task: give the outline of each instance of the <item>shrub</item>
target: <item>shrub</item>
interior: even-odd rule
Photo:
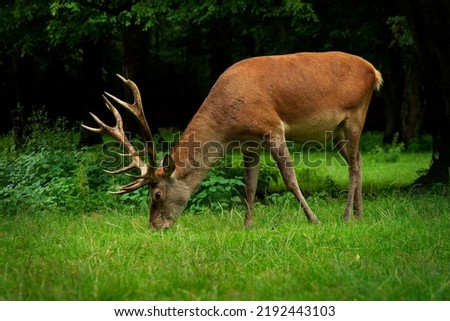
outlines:
[[[413,138],[408,142],[406,146],[406,150],[409,152],[431,152],[432,148],[432,136],[430,135],[424,135],[422,136]]]
[[[31,207],[48,208],[60,206],[68,200],[76,196],[77,191],[74,177],[77,160],[80,155],[76,153],[70,153],[58,150],[54,151],[42,149],[44,150],[22,153],[17,153],[15,158],[10,162],[2,161],[0,165],[1,169],[4,173],[3,178],[3,185],[0,189],[0,194],[3,200],[2,205],[10,210],[19,210],[24,207]]]
[[[399,141],[399,136],[397,132],[395,135],[392,143],[384,146],[385,147],[379,147],[381,146],[377,145],[370,151],[371,154],[376,156],[388,163],[394,163],[398,161],[402,152],[405,150],[404,144],[400,142]]]
[[[193,195],[189,203],[189,208],[195,211],[202,211],[209,208],[215,211],[220,211],[244,204],[242,198],[245,192],[245,185],[243,181],[243,176],[244,172],[242,156],[237,154],[230,154],[225,157],[219,166],[212,169],[200,186],[199,191]],[[261,197],[266,197],[270,193],[269,189],[275,184],[277,184],[280,178],[280,173],[274,162],[268,162],[261,159],[256,194]]]
[[[0,161],[0,168],[1,176],[0,183],[1,211],[6,214],[13,214],[23,211],[48,210],[67,208],[89,208],[98,187],[107,190],[105,185],[109,184],[109,175],[104,174],[99,165],[100,154],[92,149],[78,149],[76,145],[78,133],[76,128],[69,128],[65,119],[59,119],[52,123],[44,110],[34,110],[29,119],[29,135],[21,148],[17,148],[13,145],[11,136],[3,138],[1,146],[2,157]]]
[[[200,212],[209,208],[214,211],[221,211],[224,209],[229,209],[241,203],[241,196],[243,193],[244,188],[243,178],[238,176],[232,177],[228,177],[219,169],[209,172],[205,180],[201,183],[199,191],[193,195],[188,205],[190,209],[196,212]]]

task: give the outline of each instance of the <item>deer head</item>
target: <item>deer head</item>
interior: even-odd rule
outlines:
[[[176,166],[174,161],[170,155],[166,155],[160,164],[161,165],[154,170],[154,175],[153,179],[149,185],[150,187],[149,196],[151,205],[150,216],[150,225],[157,230],[161,229],[170,228],[175,222],[179,216],[185,209],[191,195],[189,186],[182,180],[177,179],[177,176],[175,172]]]
[[[131,104],[121,100],[108,93],[103,94],[103,98],[106,105],[115,117],[116,123],[114,127],[108,126],[92,113],[90,113],[93,118],[100,127],[96,128],[89,127],[83,124],[83,128],[98,133],[108,134],[123,145],[128,153],[119,155],[123,156],[127,156],[131,158],[130,164],[114,171],[104,170],[112,174],[118,174],[126,172],[134,168],[139,169],[141,175],[127,175],[136,179],[128,184],[120,187],[112,194],[122,194],[131,192],[145,186],[149,188],[151,206],[150,219],[150,225],[156,229],[170,228],[173,225],[177,218],[187,205],[189,195],[183,192],[183,186],[177,188],[177,181],[172,175],[175,169],[175,164],[171,156],[167,155],[158,166],[156,161],[157,153],[151,131],[145,117],[141,96],[138,87],[133,81],[125,79],[123,76],[117,75],[132,91],[135,101]],[[132,113],[137,121],[145,140],[145,146],[143,150],[136,150],[126,136],[124,130],[122,117],[118,111],[111,102],[111,100],[119,104]],[[146,155],[148,159],[147,163],[140,157]]]

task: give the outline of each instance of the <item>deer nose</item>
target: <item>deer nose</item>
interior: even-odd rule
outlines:
[[[151,222],[151,226],[154,230],[158,231],[160,230],[167,229],[171,228],[174,224],[174,221],[168,220],[161,220],[161,221],[154,222],[156,221]]]
[[[168,229],[170,228],[174,225],[175,221],[174,219],[164,217],[161,213],[157,213],[152,215],[150,221],[150,228],[152,228],[156,230]]]

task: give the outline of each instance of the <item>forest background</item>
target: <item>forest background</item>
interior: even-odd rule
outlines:
[[[385,82],[382,92],[374,98],[365,129],[384,130],[384,142],[391,142],[395,137],[406,144],[426,131],[431,131],[434,137],[433,162],[428,181],[448,181],[448,168],[450,156],[448,127],[450,123],[448,108],[449,94],[449,23],[450,5],[445,1],[382,1],[322,0],[300,1],[296,0],[224,1],[125,0],[103,1],[37,0],[29,1],[7,0],[0,5],[0,96],[2,113],[0,130],[4,134],[12,132],[16,146],[22,146],[31,133],[30,116],[35,109],[44,109],[51,119],[65,117],[71,125],[82,121],[90,125],[89,110],[104,118],[105,109],[101,100],[101,93],[106,89],[112,92],[124,91],[113,75],[120,72],[140,85],[150,125],[155,129],[171,126],[183,129],[196,111],[219,75],[234,62],[252,56],[310,51],[341,50],[359,55],[369,60],[382,72]],[[90,145],[99,142],[99,137],[82,130],[79,145]]]
[[[340,50],[360,55],[372,62],[383,74],[385,82],[381,95],[375,97],[367,121],[367,128],[384,131],[384,142],[391,142],[396,132],[405,143],[436,127],[435,121],[449,125],[448,110],[442,114],[436,113],[448,99],[448,88],[438,74],[444,74],[448,65],[444,53],[448,51],[449,41],[446,14],[450,12],[449,5],[442,0],[428,4],[424,1],[350,1],[324,0],[250,1],[234,0],[230,1],[118,0],[113,1],[67,0],[39,0],[29,1],[7,0],[0,5],[0,96],[2,103],[1,131],[5,134],[12,131],[17,145],[22,145],[30,133],[27,124],[33,109],[44,108],[51,118],[64,117],[71,123],[82,121],[89,124],[88,110],[102,116],[105,111],[100,93],[107,89],[113,92],[123,91],[113,75],[119,72],[134,80],[141,88],[150,124],[154,129],[171,126],[183,129],[196,111],[219,75],[234,62],[252,56],[308,51]],[[98,142],[98,136],[92,136],[83,131],[80,140],[81,146]],[[444,101],[436,101],[436,90],[446,91]],[[435,141],[436,159],[443,155],[442,149],[439,156],[440,141]],[[441,85],[426,85],[430,82],[428,73]]]

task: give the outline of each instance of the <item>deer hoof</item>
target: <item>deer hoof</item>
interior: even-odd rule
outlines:
[[[316,217],[313,217],[309,219],[309,222],[312,224],[321,224],[320,220]]]

